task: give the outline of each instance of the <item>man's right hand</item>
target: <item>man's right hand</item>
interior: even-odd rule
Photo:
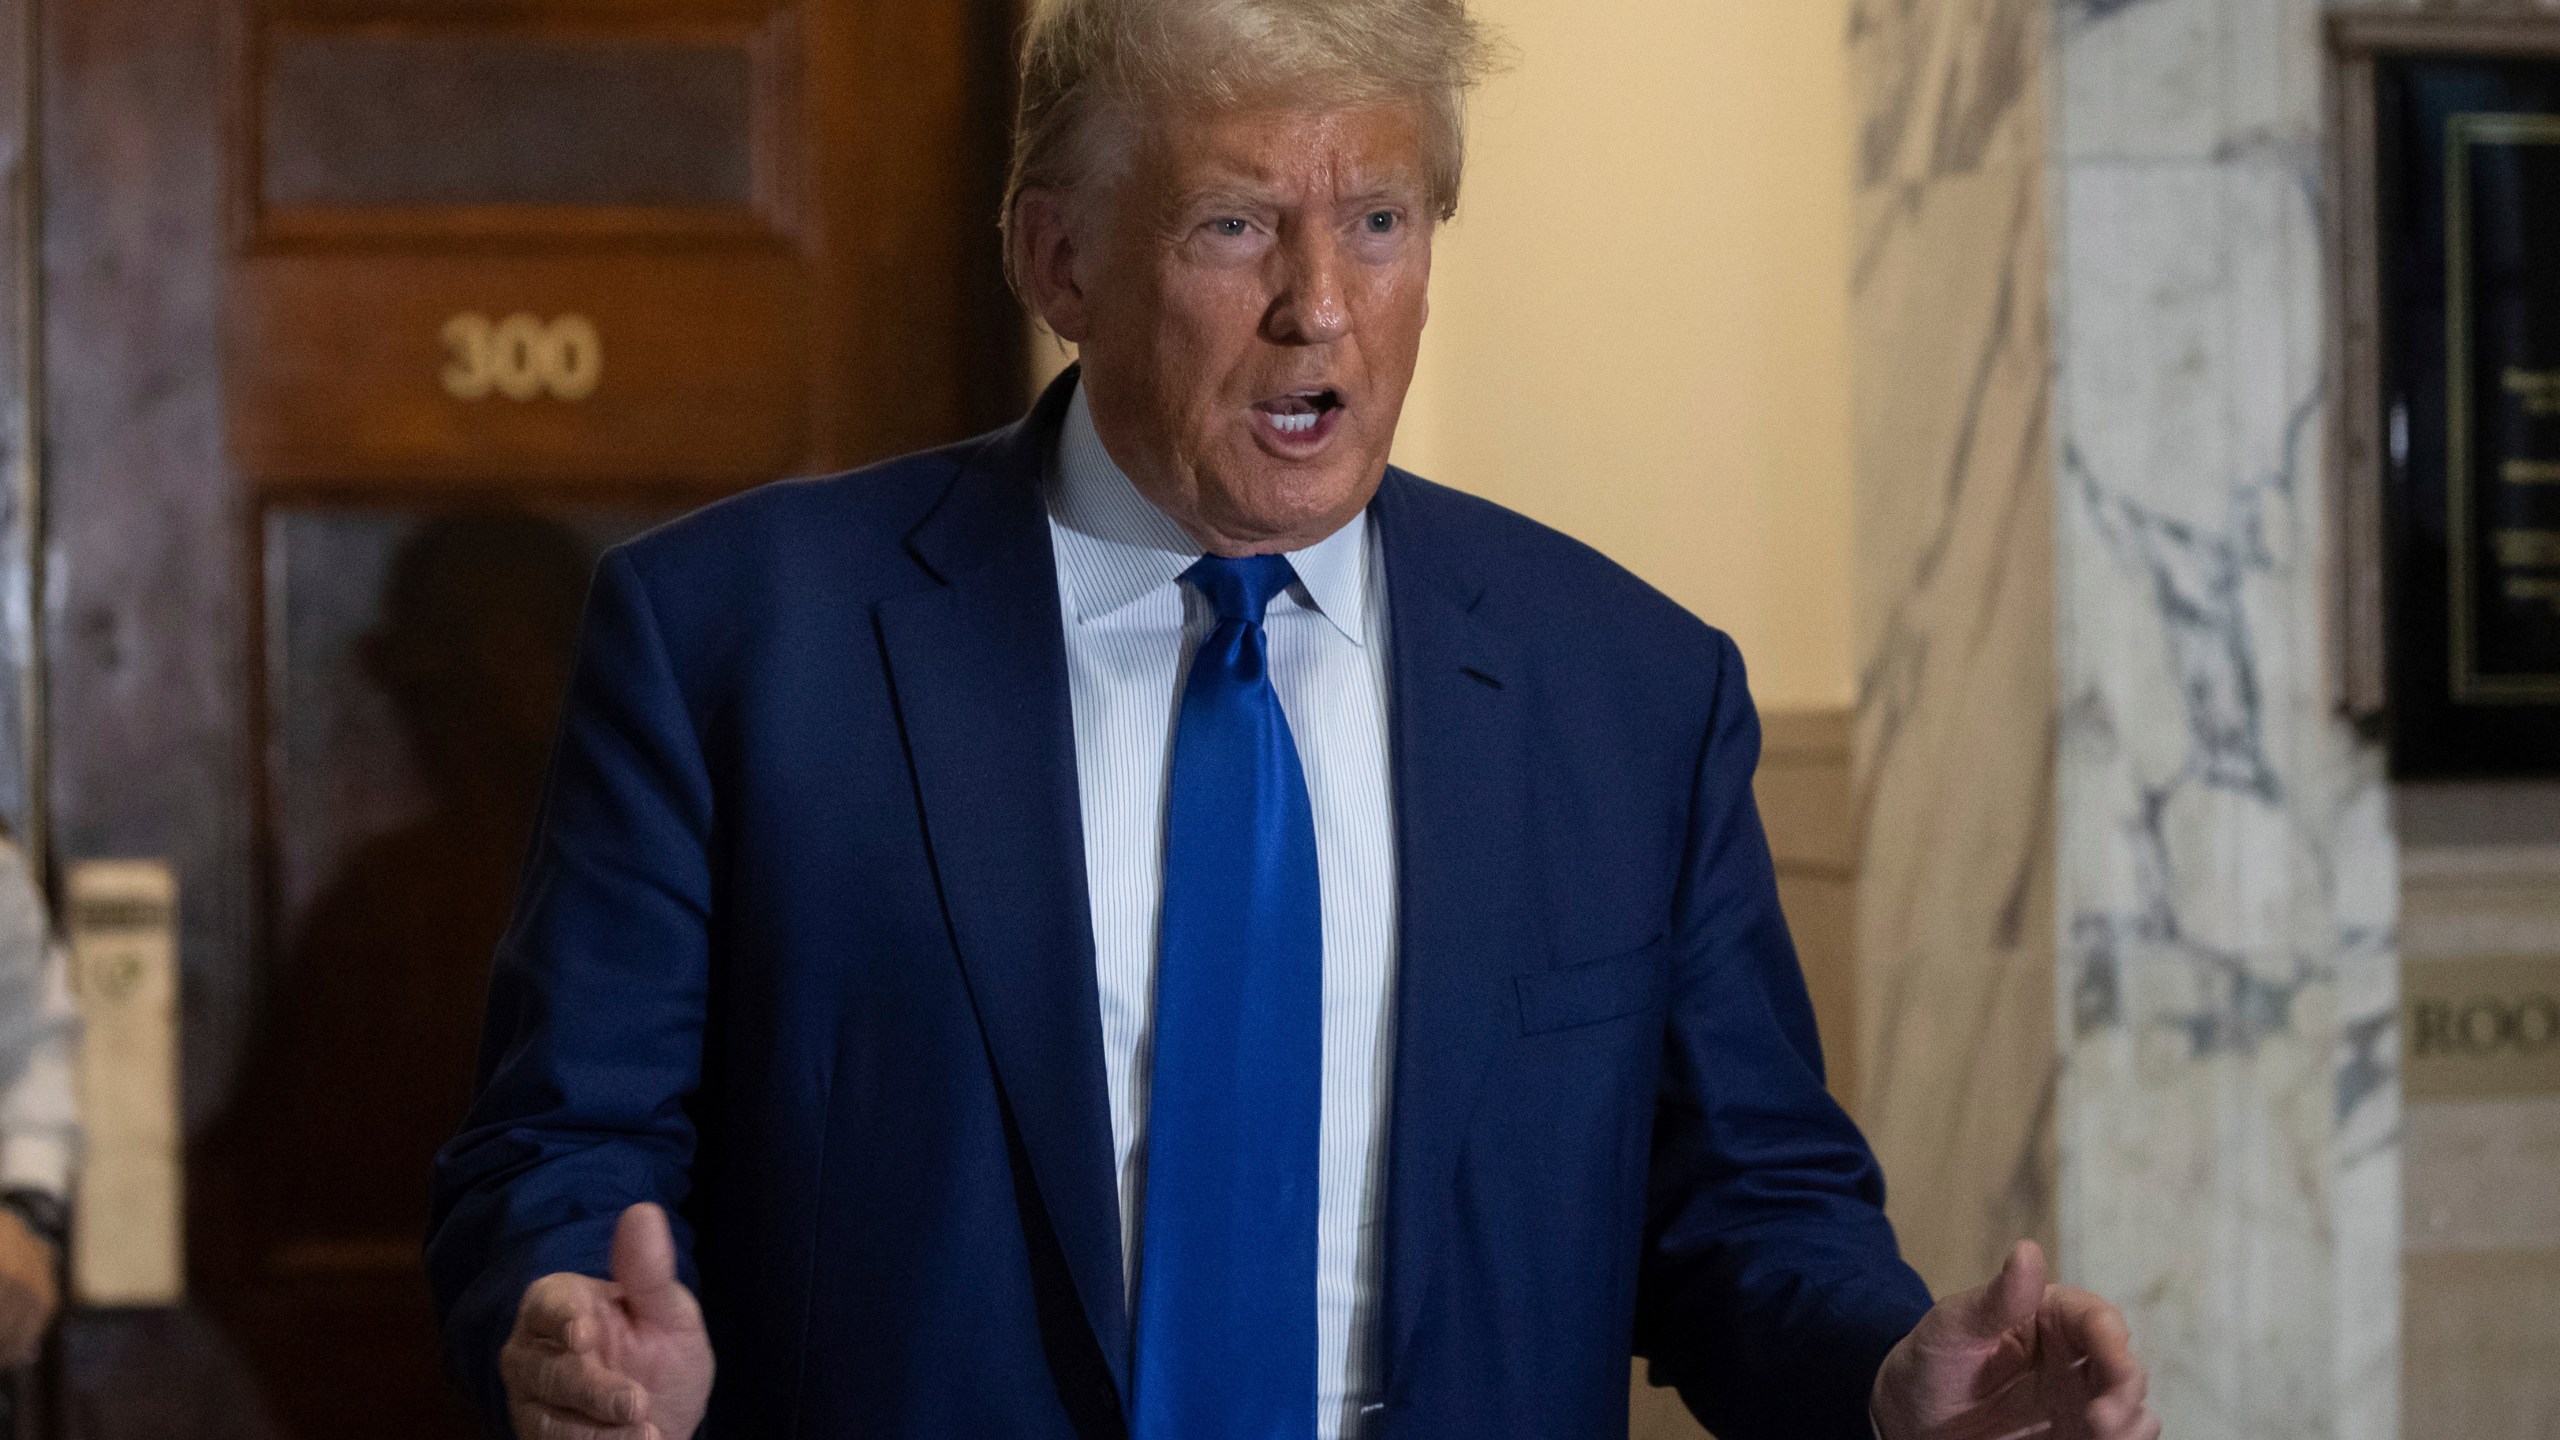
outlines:
[[[674,1242],[665,1213],[656,1205],[640,1203],[622,1213],[611,1245],[610,1282],[568,1272],[546,1275],[528,1288],[499,1363],[518,1440],[691,1440],[704,1416],[714,1376],[714,1358],[697,1300],[677,1279]]]

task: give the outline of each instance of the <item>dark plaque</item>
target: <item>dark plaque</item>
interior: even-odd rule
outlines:
[[[2377,64],[2377,182],[2381,230],[2390,710],[2394,772],[2406,777],[2560,772],[2560,63],[2533,59],[2389,58]]]

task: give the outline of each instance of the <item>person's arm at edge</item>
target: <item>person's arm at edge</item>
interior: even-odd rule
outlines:
[[[11,849],[12,884],[27,885],[26,903],[33,908],[31,933],[16,942],[34,949],[39,972],[35,1038],[23,1069],[0,1097],[0,1202],[15,1233],[0,1240],[0,1253],[6,1253],[6,1334],[0,1336],[0,1363],[19,1363],[35,1356],[60,1311],[65,1274],[68,1204],[82,1141],[74,1074],[81,1023],[70,985],[67,948],[52,939],[41,904]]]
[[[507,1398],[497,1362],[531,1282],[558,1271],[605,1277],[615,1224],[630,1205],[654,1201],[671,1217],[683,1283],[695,1284],[690,1231],[681,1214],[696,1140],[685,1104],[697,1087],[708,982],[711,791],[699,744],[637,566],[619,549],[598,566],[516,915],[494,961],[478,1094],[462,1130],[437,1158],[427,1262],[450,1361],[484,1422],[507,1434]]]
[[[1826,1092],[1812,1010],[1777,898],[1774,869],[1751,789],[1760,736],[1738,652],[1722,634],[1713,634],[1714,697],[1691,796],[1689,841],[1674,908],[1672,1010],[1657,1109],[1636,1337],[1657,1383],[1676,1385],[1691,1410],[1725,1440],[1865,1440],[1873,1434],[1868,1397],[1883,1358],[1931,1306],[1927,1288],[1902,1260],[1883,1211],[1882,1176],[1861,1134]]]
[[[40,1033],[24,1070],[0,1097],[0,1192],[33,1191],[67,1204],[82,1137],[74,1081],[74,1066],[82,1024],[71,989],[66,947],[48,940],[45,944],[41,984]]]

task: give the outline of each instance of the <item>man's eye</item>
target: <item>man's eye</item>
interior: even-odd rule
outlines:
[[[1240,218],[1229,217],[1211,221],[1209,227],[1213,233],[1225,238],[1238,238],[1243,236],[1249,231],[1250,225],[1248,221]]]
[[[1365,226],[1369,233],[1381,235],[1392,233],[1397,227],[1399,218],[1394,211],[1381,210],[1368,214],[1365,218]]]

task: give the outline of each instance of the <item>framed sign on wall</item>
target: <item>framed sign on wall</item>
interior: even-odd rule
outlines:
[[[2341,667],[2347,705],[2386,726],[2396,777],[2560,775],[2560,30],[2547,22],[2453,22],[2359,15],[2341,23],[2339,264],[2343,287],[2340,445]]]

